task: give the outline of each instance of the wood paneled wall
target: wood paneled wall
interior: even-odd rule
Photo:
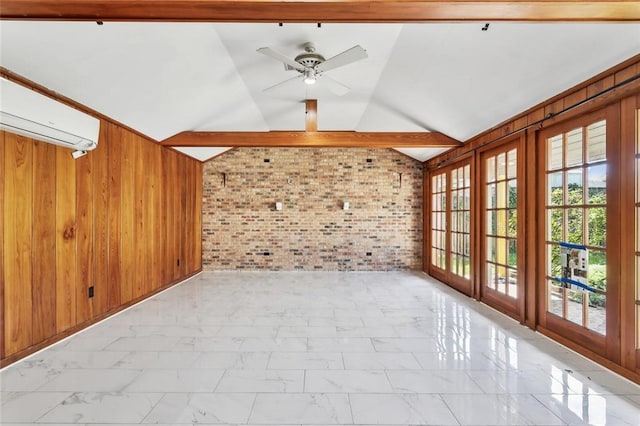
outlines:
[[[161,146],[106,120],[102,120],[98,148],[77,160],[72,159],[71,150],[0,131],[0,295],[0,330],[0,365],[6,365],[30,353],[148,296],[201,270],[201,229],[202,163]],[[88,297],[91,285],[94,289],[94,297]]]

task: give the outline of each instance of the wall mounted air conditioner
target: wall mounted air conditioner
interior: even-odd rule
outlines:
[[[81,151],[91,150],[97,147],[100,121],[96,118],[68,106],[48,97],[6,79],[0,77],[0,129],[39,140]]]

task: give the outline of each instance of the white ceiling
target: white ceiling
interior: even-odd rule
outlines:
[[[318,98],[318,128],[322,130],[391,131],[437,131],[463,141],[552,96],[640,52],[640,23],[491,23],[488,31],[481,30],[485,23],[364,24],[288,24],[137,23],[85,22],[0,21],[0,63],[3,67],[88,106],[159,141],[186,130],[231,131],[304,130],[304,99]],[[263,89],[295,75],[296,71],[285,71],[282,64],[255,51],[267,45],[293,58],[302,51],[302,44],[312,40],[326,59],[358,44],[367,50],[369,58],[326,73],[353,89],[340,98],[320,83],[310,87],[301,82],[265,93]],[[185,148],[181,151],[203,160],[223,152],[218,148]],[[401,151],[421,161],[437,155],[442,149],[402,149]]]

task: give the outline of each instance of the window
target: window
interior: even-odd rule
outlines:
[[[487,155],[483,157],[485,194],[484,207],[485,222],[483,228],[485,232],[484,269],[486,276],[484,284],[487,288],[514,299],[518,297],[518,243],[517,239],[518,227],[517,209],[518,205],[517,170],[517,148],[507,149],[501,152]]]
[[[447,210],[447,173],[442,173],[431,178],[432,182],[432,192],[431,201],[432,215],[431,226],[432,230],[431,241],[431,264],[440,269],[446,269],[446,240],[447,218],[446,212]]]
[[[471,197],[470,190],[471,183],[470,174],[470,165],[466,165],[461,167],[456,168],[451,171],[451,238],[450,261],[450,270],[452,274],[462,277],[466,279],[470,279],[471,270],[470,265],[470,201]]]
[[[430,273],[461,291],[471,295],[472,291],[471,282],[472,263],[471,252],[471,225],[472,195],[471,181],[472,171],[471,164],[469,160],[460,162],[431,174],[431,215],[430,219],[431,235],[431,246]]]
[[[546,187],[546,276],[547,290],[546,311],[604,336],[606,330],[607,274],[607,191],[606,120],[601,120],[584,126],[579,126],[546,138],[546,169],[545,173]],[[566,281],[567,270],[563,266],[563,247],[579,249],[585,247],[588,253],[586,263],[588,282],[580,284],[576,281]]]

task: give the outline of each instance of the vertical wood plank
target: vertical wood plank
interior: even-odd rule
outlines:
[[[102,120],[98,147],[92,153],[92,174],[94,221],[93,231],[94,241],[94,274],[93,283],[95,290],[95,294],[93,302],[94,315],[102,314],[108,310],[108,283],[109,267],[108,263],[109,219],[108,215],[109,205],[108,167],[110,162],[108,158],[110,127],[106,121]]]
[[[153,187],[152,194],[152,203],[150,209],[151,214],[150,218],[151,240],[151,246],[152,252],[151,257],[152,261],[151,270],[152,273],[150,278],[152,290],[162,287],[166,283],[163,282],[162,265],[162,246],[165,242],[162,238],[162,210],[162,180],[161,163],[162,159],[161,155],[164,148],[157,146],[152,146]]]
[[[180,180],[180,209],[179,236],[180,246],[179,257],[180,261],[179,268],[178,277],[185,275],[187,270],[186,254],[187,248],[187,188],[186,179],[187,181],[187,160],[185,156],[181,155],[179,157],[179,170],[178,177]]]
[[[121,174],[122,178],[121,185],[122,195],[121,218],[122,234],[121,257],[121,285],[120,289],[121,297],[120,303],[125,303],[133,299],[134,295],[135,275],[135,191],[135,142],[132,136],[129,132],[123,131],[122,146]]]
[[[5,284],[4,294],[5,326],[5,350],[8,355],[32,345],[32,268],[31,264],[33,183],[33,141],[10,133],[5,133],[5,157],[4,168],[6,177],[5,188],[4,233],[4,244],[5,262],[4,266]]]
[[[154,208],[155,192],[157,187],[156,182],[156,173],[154,161],[154,154],[157,147],[150,142],[142,140],[141,142],[144,148],[144,155],[142,162],[147,170],[145,195],[143,213],[144,244],[146,256],[144,261],[145,265],[143,287],[144,294],[150,293],[157,285],[154,281],[154,255],[155,251],[154,224]]]
[[[88,288],[93,285],[93,211],[92,158],[94,154],[90,153],[76,160],[76,245],[77,249],[76,296],[76,323],[82,323],[93,317],[93,299],[88,297]]]
[[[33,205],[33,248],[32,252],[33,278],[32,284],[33,304],[33,344],[38,343],[56,334],[56,187],[56,146],[43,142],[35,142],[33,154],[33,192],[34,196]]]
[[[192,160],[185,158],[185,225],[184,248],[183,253],[185,266],[184,273],[190,273],[193,269],[193,256],[194,238],[193,227],[194,194],[194,171],[192,165]]]
[[[176,169],[176,161],[177,157],[175,152],[169,149],[165,149],[164,184],[163,192],[165,197],[166,220],[165,227],[165,239],[164,250],[165,254],[166,282],[172,282],[176,277],[176,252],[177,242],[175,230],[176,218],[177,214],[175,202],[179,186],[175,178],[177,174]]]
[[[133,290],[134,298],[141,297],[145,292],[145,285],[147,270],[146,268],[148,259],[147,251],[148,249],[145,232],[144,219],[145,202],[149,188],[147,180],[147,173],[146,166],[144,162],[145,152],[144,146],[146,143],[136,135],[134,137],[134,183],[135,187],[134,210],[134,252],[135,266],[134,270],[135,284]]]
[[[120,128],[113,125],[109,124],[108,130],[109,140],[107,146],[108,153],[107,157],[108,191],[108,256],[107,260],[108,264],[107,293],[107,311],[119,306],[121,302],[122,271],[121,258],[121,245],[123,241],[122,228],[122,172],[121,163],[123,159],[121,150],[122,144],[121,138],[122,136]]]
[[[170,256],[169,247],[171,243],[169,236],[168,222],[170,217],[169,212],[171,208],[168,195],[168,189],[167,189],[169,181],[168,177],[170,149],[161,149],[161,191],[162,197],[161,220],[161,226],[160,228],[162,233],[161,260],[161,273],[163,285],[171,281],[170,264],[169,260]]]
[[[0,165],[2,165],[2,169],[0,171],[0,332],[2,332],[3,336],[6,335],[5,320],[5,299],[4,297],[5,281],[4,240],[4,226],[5,196],[4,192],[6,176],[5,157],[5,132],[0,130]],[[4,337],[0,337],[0,359],[5,358],[5,341]]]
[[[62,332],[76,324],[76,164],[69,149],[56,146],[56,324],[57,332]]]
[[[194,226],[195,238],[194,244],[195,250],[194,249],[195,260],[194,262],[195,270],[200,270],[202,267],[202,206],[203,184],[203,164],[199,162],[194,161],[196,170],[195,181],[195,222]]]

